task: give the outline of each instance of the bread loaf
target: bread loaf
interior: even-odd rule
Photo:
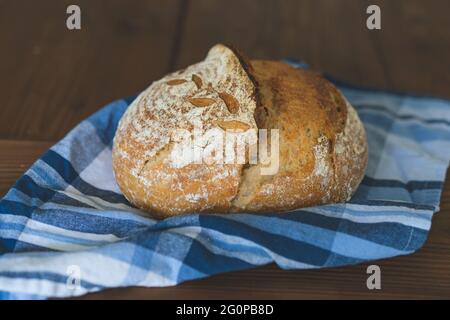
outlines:
[[[172,73],[157,81],[139,95],[126,111],[119,123],[113,145],[113,168],[117,183],[128,200],[154,217],[161,218],[188,213],[265,212],[282,211],[313,205],[346,201],[351,197],[362,179],[367,162],[367,146],[364,129],[354,109],[334,86],[318,74],[308,71],[298,70],[283,63],[271,61],[249,61],[234,49],[220,44],[211,48],[205,60],[180,71]],[[268,157],[264,157],[261,147],[265,143]],[[266,135],[260,134],[266,129]]]

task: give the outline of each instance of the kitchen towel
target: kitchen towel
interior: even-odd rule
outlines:
[[[423,245],[431,226],[433,214],[439,210],[439,201],[450,157],[450,100],[415,96],[351,87],[337,82],[338,87],[356,109],[365,126],[369,147],[369,161],[365,177],[352,199],[346,203],[311,207],[280,214],[248,214],[186,215],[158,221],[146,217],[123,197],[115,182],[111,166],[111,146],[118,121],[133,98],[123,99],[111,103],[78,125],[34,163],[14,185],[0,202],[0,299],[15,299],[77,296],[107,288],[133,286],[172,286],[187,280],[201,278],[223,272],[250,268],[274,262],[281,268],[309,269],[347,265],[413,253]],[[302,64],[290,61],[295,67]]]

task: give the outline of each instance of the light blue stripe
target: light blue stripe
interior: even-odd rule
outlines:
[[[27,174],[34,182],[40,186],[50,188],[54,190],[64,190],[68,187],[68,183],[66,183],[59,173],[55,171],[55,170],[42,160],[38,160],[35,167],[34,165]]]
[[[392,122],[392,118],[385,117],[378,114],[372,114],[366,113],[361,115],[361,119],[365,122],[383,129],[384,130],[389,130],[390,134],[394,134],[413,140],[421,142],[425,142],[434,140],[449,141],[450,139],[450,130],[441,127],[431,128],[418,123],[406,122],[396,122],[392,124],[388,122],[387,119]],[[387,121],[383,123],[382,119]]]
[[[341,217],[343,213],[348,214],[353,216],[368,217],[375,217],[392,216],[408,218],[412,217],[426,221],[430,221],[432,216],[428,213],[424,213],[411,210],[407,210],[407,208],[403,207],[397,211],[391,207],[375,206],[371,206],[371,208],[375,208],[380,211],[363,211],[355,210],[351,209],[351,204],[346,204],[344,209],[339,209],[335,208],[335,205],[328,205],[318,206],[311,208],[305,208],[301,210],[303,210],[318,213],[325,213],[328,215],[335,217]]]
[[[410,116],[415,117],[407,119],[401,118],[395,118],[388,114],[387,114],[385,110],[381,109],[369,109],[359,108],[358,113],[362,118],[366,115],[370,115],[372,114],[378,116],[401,123],[411,123],[422,126],[429,129],[434,129],[434,127],[439,127],[443,130],[450,131],[450,125],[440,122],[432,122],[424,123],[420,120],[443,120],[441,119],[427,119],[419,118],[413,114],[407,115],[409,114],[397,114],[400,116]]]
[[[1,226],[0,233],[1,237],[10,239],[19,240],[19,237],[26,234],[37,236],[44,238],[48,240],[54,240],[59,243],[61,242],[70,244],[74,244],[94,247],[99,246],[105,244],[112,243],[107,241],[96,241],[85,239],[76,238],[59,234],[56,234],[34,229],[24,228],[23,225],[17,224],[6,224]]]
[[[18,202],[32,206],[39,206],[44,203],[39,199],[37,198],[32,198],[25,194],[19,190],[13,187],[8,192],[4,198],[6,200]]]
[[[359,191],[364,193],[368,199],[374,199],[391,200],[395,201],[396,200],[413,203],[424,204],[435,203],[439,200],[438,195],[439,193],[437,189],[429,190],[416,190],[410,193],[406,190],[402,188],[388,187],[379,187],[360,185],[359,187]],[[409,212],[404,214],[409,215]]]
[[[408,253],[408,252],[389,247],[384,246],[377,244],[373,242],[362,239],[353,237],[349,235],[342,233],[336,233],[333,244],[331,248],[332,251],[342,254],[342,255],[353,256],[357,253],[358,257],[365,260],[370,260],[383,258],[387,256],[391,256],[402,255]]]
[[[285,220],[277,218],[259,216],[255,218],[250,215],[242,214],[237,215],[226,215],[223,217],[246,224],[273,234],[279,235],[316,246],[328,250],[332,248],[333,253],[359,259],[366,259],[367,255],[372,253],[364,252],[360,252],[359,249],[366,245],[366,249],[370,251],[383,251],[389,255],[399,255],[402,251],[393,248],[378,244],[356,237],[349,235],[345,235],[339,232],[318,227],[289,220]],[[340,246],[334,247],[335,239],[341,236],[345,239],[350,239],[357,245],[346,248]],[[352,249],[357,248],[356,251]]]
[[[404,96],[399,96],[387,93],[373,92],[364,91],[347,88],[339,88],[343,93],[350,103],[356,105],[363,104],[380,105],[389,108],[393,111],[405,112],[428,119],[444,119],[450,121],[450,113],[448,109],[450,102],[448,101],[436,98],[411,98]]]

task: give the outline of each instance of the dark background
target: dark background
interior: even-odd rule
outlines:
[[[217,42],[233,43],[252,58],[278,59],[288,57],[303,59],[315,69],[326,72],[337,78],[357,84],[381,88],[450,97],[450,1],[398,0],[385,1],[335,0],[167,0],[163,1],[73,0],[0,0],[0,196],[42,152],[80,121],[110,101],[139,92],[165,74],[203,59],[208,49]],[[450,298],[450,189],[447,183],[441,202],[441,211],[434,219],[430,237],[423,249],[414,255],[377,262],[382,268],[382,291],[369,291],[366,287],[366,265],[315,271],[282,271],[273,265],[252,270],[225,274],[168,288],[144,288],[116,289],[88,296],[88,298],[299,298]],[[82,30],[70,32],[66,27],[66,9],[69,4],[80,5]],[[366,29],[366,7],[374,3],[381,7],[382,30]]]

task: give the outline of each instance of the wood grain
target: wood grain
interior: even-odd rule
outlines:
[[[78,122],[112,100],[137,93],[168,72],[171,52],[173,45],[179,2],[175,0],[159,1],[134,1],[129,6],[118,0],[75,1],[81,9],[81,18],[82,30],[70,31],[66,28],[66,7],[74,1],[48,0],[26,0],[16,1],[0,0],[0,40],[2,44],[0,52],[0,94],[2,98],[2,105],[0,109],[0,138],[47,140],[55,140],[60,138]]]
[[[83,296],[82,299],[342,299],[346,298],[361,299],[367,298],[372,299],[390,298],[395,299],[450,298],[450,184],[450,172],[449,172],[441,201],[441,211],[434,216],[429,238],[423,248],[411,255],[373,262],[381,267],[382,277],[382,289],[378,291],[371,291],[366,288],[366,269],[369,264],[318,270],[282,270],[273,264],[255,269],[221,274],[205,279],[187,282],[175,287],[161,288],[130,288],[112,289]],[[5,150],[0,155],[0,194],[6,192],[9,187],[52,143],[46,142],[0,140],[0,150]]]
[[[28,141],[6,140],[0,140],[0,164],[0,199],[19,177],[31,166],[33,162],[37,160],[52,144],[51,142],[41,141]]]
[[[190,1],[176,66],[178,68],[202,59],[209,47],[218,42],[233,43],[253,58],[278,59],[289,57],[302,58],[315,69],[324,71],[344,80],[359,84],[383,88],[432,94],[450,97],[450,62],[448,58],[450,54],[450,21],[446,15],[450,10],[450,2],[443,0],[435,0],[424,2],[420,0],[402,1],[371,1],[287,0],[281,1],[228,0],[226,6],[218,5],[216,1],[197,0]],[[382,30],[371,31],[366,28],[366,9],[369,4],[379,4],[382,14]]]

